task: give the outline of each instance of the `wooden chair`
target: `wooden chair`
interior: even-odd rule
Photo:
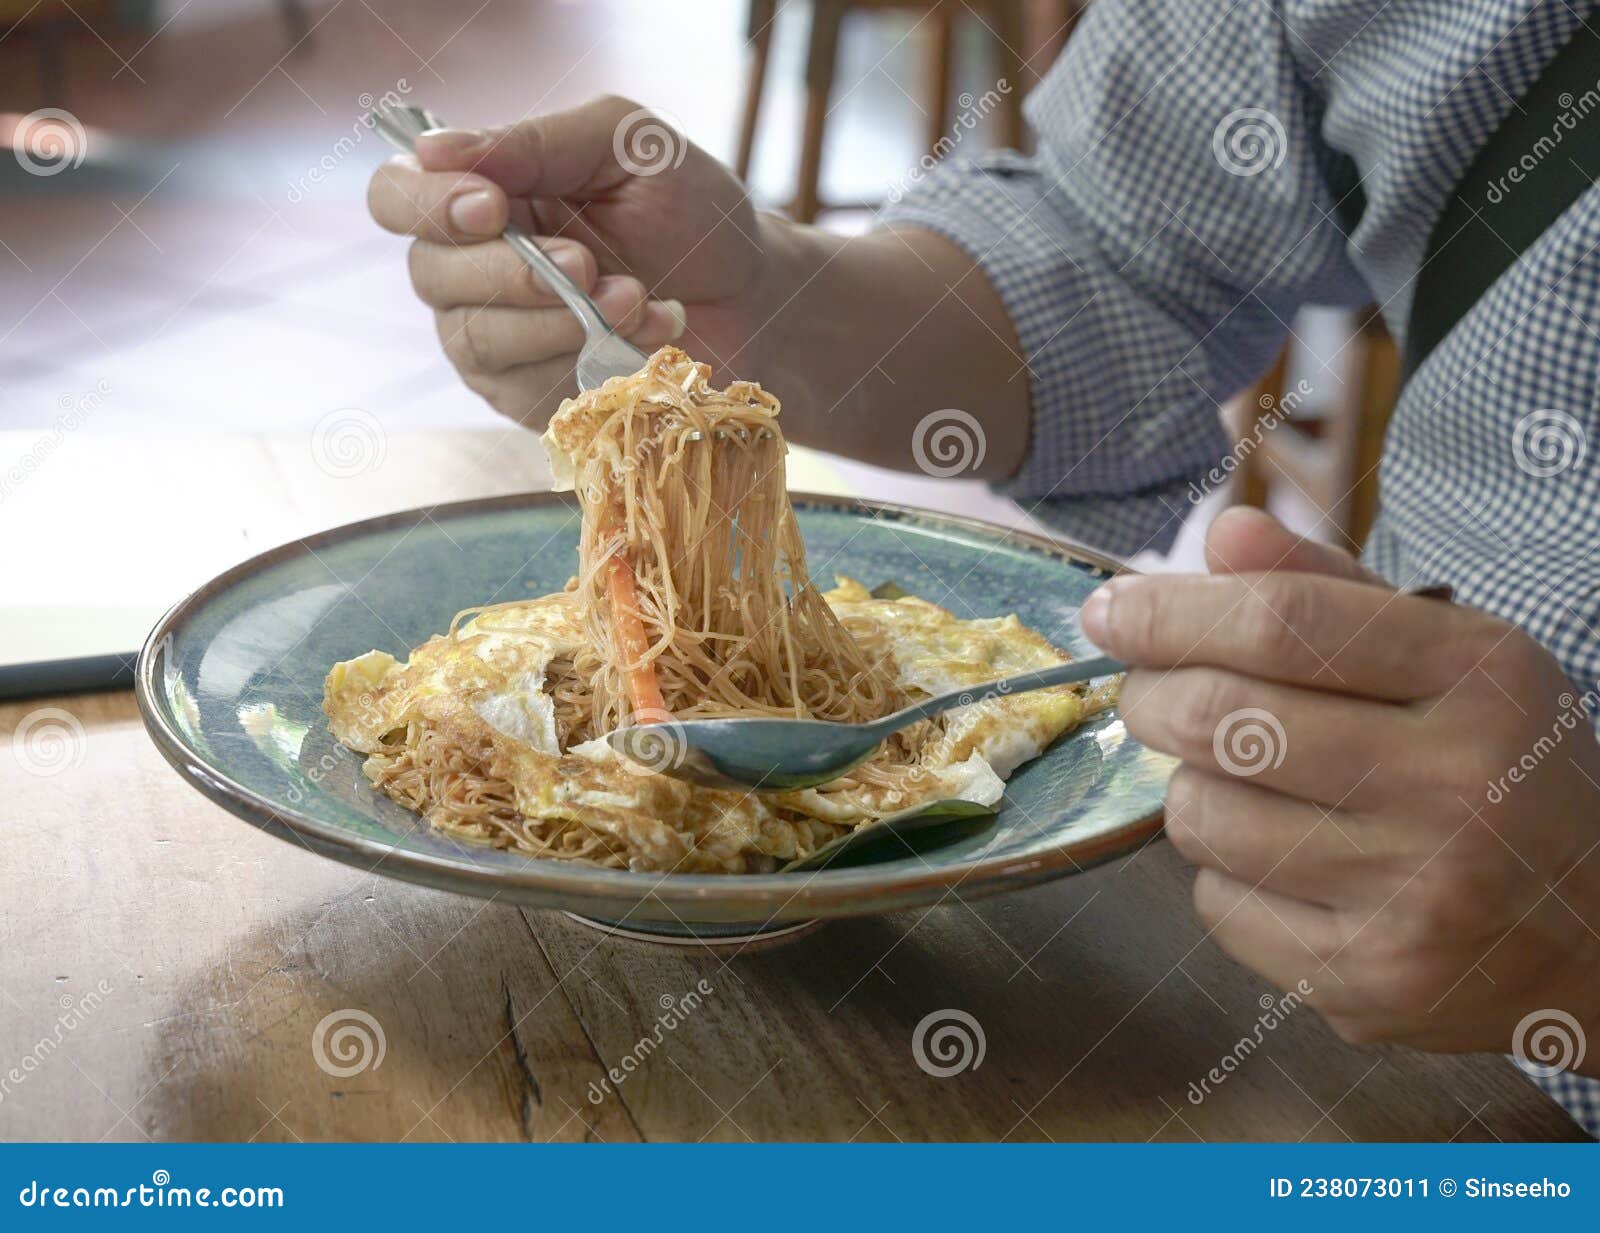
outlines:
[[[110,48],[126,42],[131,48],[141,44],[159,30],[161,15],[156,0],[0,0],[0,43],[13,39],[32,46],[35,72],[32,90],[19,86],[9,65],[0,68],[0,82],[6,89],[0,103],[20,108],[65,105],[69,96],[69,59],[76,44],[92,49],[97,41]],[[310,27],[304,0],[275,0],[292,50],[304,51],[310,40]]]
[[[1020,148],[1026,135],[1020,107],[1024,93],[1059,50],[1080,10],[1080,0],[1051,0],[1030,5],[1026,0],[812,0],[805,71],[806,104],[795,196],[789,213],[800,221],[813,221],[825,208],[819,187],[840,35],[846,16],[865,11],[902,10],[922,13],[918,26],[925,56],[922,89],[926,145],[931,151],[948,133],[953,119],[951,82],[956,19],[964,15],[981,22],[993,44],[999,77],[1012,84],[998,112],[1002,144]],[[747,34],[750,58],[736,160],[738,175],[747,179],[753,155],[778,0],[750,0]]]
[[[1315,415],[1290,417],[1261,435],[1259,444],[1242,462],[1235,494],[1238,502],[1266,509],[1279,487],[1292,488],[1322,515],[1329,540],[1356,551],[1363,545],[1378,511],[1378,468],[1385,432],[1400,385],[1400,360],[1396,348],[1375,309],[1352,315],[1348,339],[1337,357],[1346,375],[1342,395],[1314,408]],[[1291,356],[1297,343],[1291,340],[1269,372],[1256,384],[1233,427],[1244,439],[1264,417],[1282,413]]]

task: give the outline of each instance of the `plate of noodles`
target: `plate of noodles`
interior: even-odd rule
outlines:
[[[703,938],[781,930],[815,918],[887,911],[1061,877],[1133,849],[1156,833],[1171,760],[1138,746],[1115,716],[1115,680],[992,698],[915,725],[839,780],[800,792],[745,792],[696,788],[621,757],[604,738],[619,725],[762,714],[850,722],[874,718],[926,696],[1069,660],[1089,650],[1076,626],[1081,601],[1117,566],[1086,550],[958,516],[786,491],[777,399],[750,382],[716,388],[708,368],[669,346],[638,372],[565,402],[543,437],[558,491],[465,502],[366,520],[275,549],[229,570],[172,608],[142,651],[135,685],[146,725],[165,756],[197,789],[242,818],[330,857],[431,886],[571,912],[621,929]]]

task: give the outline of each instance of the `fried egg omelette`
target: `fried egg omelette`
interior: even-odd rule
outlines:
[[[804,791],[743,793],[692,786],[623,759],[603,737],[618,717],[647,723],[643,699],[681,713],[769,713],[824,717],[847,705],[879,714],[924,697],[1067,661],[1069,657],[1013,616],[967,619],[917,597],[877,598],[860,583],[843,577],[826,593],[811,586],[783,484],[775,400],[744,383],[716,392],[705,381],[710,370],[665,347],[642,372],[565,403],[552,426],[567,429],[557,478],[578,489],[586,526],[578,576],[560,593],[463,612],[449,631],[415,648],[404,662],[378,649],[333,666],[325,682],[324,708],[334,737],[365,758],[363,771],[374,787],[460,840],[514,847],[532,856],[657,872],[747,873],[772,871],[875,819],[948,799],[997,806],[1007,777],[1108,700],[1077,685],[992,698],[922,722],[889,742],[873,761],[830,784]],[[706,509],[704,524],[685,530],[686,514],[668,511],[652,522],[642,492]],[[734,543],[726,558],[693,557],[692,545]],[[585,443],[610,429],[614,435],[586,453]],[[761,640],[775,622],[784,626],[777,642]],[[779,467],[758,467],[776,447]],[[686,556],[692,576],[672,573]]]

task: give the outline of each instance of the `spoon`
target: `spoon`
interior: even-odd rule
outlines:
[[[829,782],[869,758],[885,739],[916,721],[988,698],[1078,682],[1125,671],[1127,665],[1106,656],[1038,670],[935,696],[864,725],[797,719],[738,718],[699,720],[670,719],[665,722],[619,728],[606,737],[614,749],[644,768],[706,787],[779,791],[798,790]],[[1399,595],[1452,602],[1454,590],[1447,584],[1422,584],[1401,589]]]
[[[920,720],[989,698],[1079,682],[1124,671],[1125,664],[1106,656],[1028,672],[935,696],[868,723],[846,724],[804,719],[768,718],[682,719],[619,728],[606,736],[612,747],[641,767],[706,787],[782,791],[798,790],[830,782],[870,757],[886,738]]]
[[[644,366],[647,358],[637,349],[614,334],[595,304],[548,256],[525,230],[509,222],[500,236],[538,275],[580,321],[586,336],[577,359],[576,372],[579,389],[595,389],[611,377],[632,375]],[[400,153],[414,154],[416,138],[423,133],[446,126],[426,108],[381,103],[368,113],[367,121]]]

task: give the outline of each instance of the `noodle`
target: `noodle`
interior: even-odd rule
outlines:
[[[626,682],[630,674],[652,673],[667,712],[682,717],[765,715],[856,722],[876,718],[904,704],[904,697],[880,657],[870,661],[812,584],[806,569],[803,543],[786,494],[783,465],[785,446],[776,426],[777,401],[756,386],[741,382],[720,393],[708,385],[709,369],[673,347],[660,350],[601,418],[590,403],[570,403],[552,423],[547,439],[572,457],[583,522],[578,592],[592,640],[573,666],[579,682],[562,699],[571,702],[589,685],[592,733],[666,716],[636,714]],[[616,627],[609,566],[619,559],[631,570],[645,645],[631,655]]]
[[[406,664],[376,650],[332,668],[323,704],[338,740],[367,756],[363,771],[373,785],[447,834],[547,857],[629,869],[756,872],[802,856],[871,819],[951,796],[993,806],[1021,743],[1037,752],[1090,711],[1072,687],[985,703],[917,724],[893,737],[851,773],[815,789],[767,794],[702,789],[628,763],[601,738],[622,725],[701,717],[778,716],[854,723],[878,718],[930,692],[1064,660],[1046,640],[1010,617],[965,622],[921,599],[881,600],[847,579],[825,597],[809,579],[802,539],[786,490],[777,400],[749,382],[713,389],[708,368],[669,346],[652,355],[644,369],[563,404],[544,438],[558,486],[576,489],[582,518],[577,575],[562,593],[462,609],[446,633],[415,648]]]

